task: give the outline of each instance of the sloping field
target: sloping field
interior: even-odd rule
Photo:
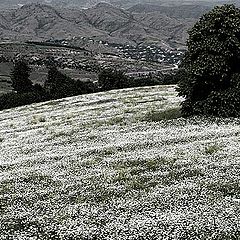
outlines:
[[[153,87],[119,90],[80,96],[26,106],[0,112],[0,240],[12,239],[16,240],[55,239],[68,240],[79,239],[100,240],[177,239],[240,239],[240,119],[207,119],[199,118],[152,121],[166,117],[171,118],[176,116],[176,108],[181,100],[177,97],[173,86],[157,86]],[[168,108],[174,108],[169,114]]]
[[[10,76],[12,65],[13,67],[12,63],[10,63],[0,62],[0,96],[4,94],[12,91],[11,82],[12,84]]]

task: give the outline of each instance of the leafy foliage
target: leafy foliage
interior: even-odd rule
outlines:
[[[240,76],[240,10],[233,5],[216,6],[212,11],[202,16],[202,17],[189,32],[188,49],[181,66],[187,71],[187,76],[180,81],[179,86],[179,95],[186,97],[182,105],[182,111],[184,115],[201,114],[223,116],[239,116],[240,94],[239,82]]]
[[[16,92],[10,93],[5,94],[1,96],[0,97],[0,110],[16,107],[44,101],[49,100],[49,97],[45,90],[41,85],[37,84],[33,85],[33,84],[29,78],[31,70],[26,61],[22,60],[17,60],[14,65],[14,67],[12,73],[11,72],[12,85],[15,91]]]
[[[32,91],[20,93],[10,93],[0,96],[0,110],[16,107],[30,104],[44,101],[49,100],[47,97],[48,96],[44,94],[44,90],[41,91],[35,90]]]
[[[31,69],[30,68],[27,63],[23,60],[19,60],[15,62],[13,70],[11,74],[12,85],[13,89],[19,93],[21,93],[28,92],[32,90],[32,83],[30,79],[29,78]]]
[[[127,77],[122,71],[120,71],[113,69],[103,69],[99,74],[98,78],[99,78],[98,82],[101,90],[105,90],[118,89],[126,87],[128,78]]]
[[[158,76],[153,76],[153,74],[149,73],[148,75],[136,78],[130,77],[126,75],[123,71],[121,71],[114,69],[103,69],[99,74],[99,79],[98,81],[100,90],[106,90],[117,89],[135,87],[151,86],[156,85],[175,84],[179,81],[179,76],[182,74],[183,70],[181,70],[164,75],[162,74]]]
[[[168,75],[161,74],[158,76],[154,76],[151,74],[142,77],[134,78],[127,76],[124,72],[113,69],[106,69],[99,73],[99,78],[98,85],[90,81],[77,81],[64,74],[58,70],[57,65],[53,58],[49,57],[45,63],[48,68],[48,77],[43,87],[38,84],[33,85],[33,84],[29,79],[30,69],[25,61],[17,61],[13,72],[15,87],[16,92],[3,95],[0,99],[0,110],[8,108],[20,106],[38,102],[84,94],[115,89],[134,87],[148,86],[166,84],[174,84],[179,79],[178,74],[173,72]]]
[[[48,77],[45,83],[44,87],[48,93],[51,97],[51,98],[55,99],[68,96],[74,95],[74,89],[72,85],[74,84],[74,80],[73,80],[60,72],[61,71],[58,71],[56,67],[50,67],[48,71]]]
[[[88,82],[84,83],[80,81],[76,81],[74,80],[62,73],[54,66],[49,68],[47,81],[45,83],[44,87],[51,98],[54,99],[62,98],[70,96],[79,95],[85,93],[86,93],[94,92],[94,87],[93,83]]]

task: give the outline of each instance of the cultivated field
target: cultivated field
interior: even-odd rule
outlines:
[[[49,239],[129,240],[182,239],[240,239],[240,119],[212,119],[200,118],[182,119],[170,119],[178,116],[178,107],[181,100],[176,94],[174,86],[155,86],[153,87],[119,90],[80,96],[26,106],[0,112],[0,239],[26,240]]]

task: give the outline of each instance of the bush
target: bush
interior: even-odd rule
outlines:
[[[185,100],[182,104],[182,111],[185,116],[197,114],[223,116],[227,117],[240,115],[239,107],[240,89],[239,84],[240,74],[240,10],[233,5],[216,6],[213,10],[203,16],[194,26],[189,32],[188,49],[181,65],[187,72],[186,76],[181,79],[179,83],[179,95],[185,97]]]
[[[35,91],[30,91],[32,92],[18,93],[10,93],[0,96],[0,110],[16,107],[40,102],[44,101],[49,100],[45,94],[44,96],[41,92]]]
[[[44,87],[38,84],[32,85],[32,81],[28,86],[30,87],[18,87],[19,91],[2,95],[0,98],[0,110],[16,107],[49,100],[51,99],[55,99],[78,95],[86,93],[92,93],[96,91],[95,83],[90,82],[86,82],[76,81],[58,71],[56,67],[50,67],[48,74],[48,78],[45,83]],[[18,83],[22,83],[20,80]],[[25,85],[20,85],[23,86]]]
[[[76,89],[78,94],[82,94],[93,93],[97,91],[96,86],[93,82],[89,81],[83,82],[79,80],[80,81],[76,81],[75,84]]]
[[[127,76],[124,72],[113,69],[106,69],[99,73],[99,78],[98,82],[100,90],[106,91],[105,90],[117,89],[126,88],[139,87],[168,84],[175,84],[178,82],[179,76],[179,71],[175,72],[173,72],[170,74],[164,75],[162,74],[158,75],[154,75],[151,73],[145,76],[135,78]]]
[[[127,87],[140,87],[149,86],[160,85],[161,83],[161,82],[157,77],[153,77],[152,74],[148,74],[150,75],[144,77],[133,79],[135,78],[129,78]]]
[[[179,118],[181,117],[181,111],[179,107],[175,108],[170,108],[165,110],[159,111],[152,111],[148,112],[144,119],[145,120],[151,122],[157,122],[163,120],[169,120]]]
[[[228,89],[223,91],[217,92],[218,91],[213,91],[205,101],[203,101],[203,105],[202,109],[203,109],[205,115],[212,115],[224,117],[235,116],[240,116],[240,89],[238,88],[231,87]],[[240,82],[240,77],[239,80]],[[201,107],[200,110],[201,112]]]
[[[179,82],[187,77],[187,73],[185,69],[180,68],[180,69],[175,70],[163,76],[163,79],[161,80],[161,84],[167,85],[172,84],[178,84]]]

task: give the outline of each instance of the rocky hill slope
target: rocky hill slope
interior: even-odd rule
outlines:
[[[0,12],[0,39],[23,40],[35,40],[60,39],[78,37],[94,37],[103,40],[107,40],[111,42],[146,43],[154,43],[172,46],[184,46],[187,35],[187,30],[191,27],[198,17],[189,16],[181,17],[177,11],[176,15],[174,12],[167,14],[167,10],[148,12],[139,11],[139,8],[133,8],[128,11],[118,8],[106,3],[101,3],[89,9],[72,9],[54,8],[48,5],[34,4],[25,5],[18,9],[5,11]]]
[[[240,1],[238,0],[200,0],[202,1],[196,0],[180,0],[182,1],[176,0],[103,0],[49,0],[41,0],[43,1],[35,0],[0,0],[0,8],[16,8],[25,4],[36,3],[48,4],[54,6],[61,7],[65,7],[82,8],[91,7],[96,4],[100,2],[107,2],[119,7],[128,8],[133,6],[137,4],[151,4],[161,6],[179,6],[188,4],[189,5],[194,5],[198,4],[204,6],[211,6],[211,7],[217,4],[228,3],[232,3],[236,4],[240,6]]]
[[[24,5],[15,9],[0,11],[0,40],[38,40],[61,39],[70,39],[76,37],[88,37],[110,42],[115,43],[125,43],[129,44],[146,43],[152,43],[163,46],[174,47],[183,47],[188,36],[187,31],[197,20],[200,16],[211,9],[211,7],[203,4],[188,4],[166,6],[163,0],[162,4],[153,2],[155,4],[138,4],[127,9],[120,8],[107,3],[99,3],[95,5],[93,4],[99,1],[79,1],[93,6],[87,9],[73,8],[64,8],[61,6],[73,6],[69,3],[74,3],[74,1],[67,1],[45,0],[43,4],[33,3]],[[27,1],[21,3],[34,2],[31,0]],[[4,3],[0,1],[0,6]],[[9,3],[14,3],[13,0]]]
[[[166,6],[147,4],[137,4],[127,10],[133,13],[148,13],[157,12],[161,14],[164,14],[171,18],[175,18],[182,19],[192,18],[196,19],[200,17],[205,13],[211,9],[211,7],[202,5],[181,5],[176,7],[170,6]]]

